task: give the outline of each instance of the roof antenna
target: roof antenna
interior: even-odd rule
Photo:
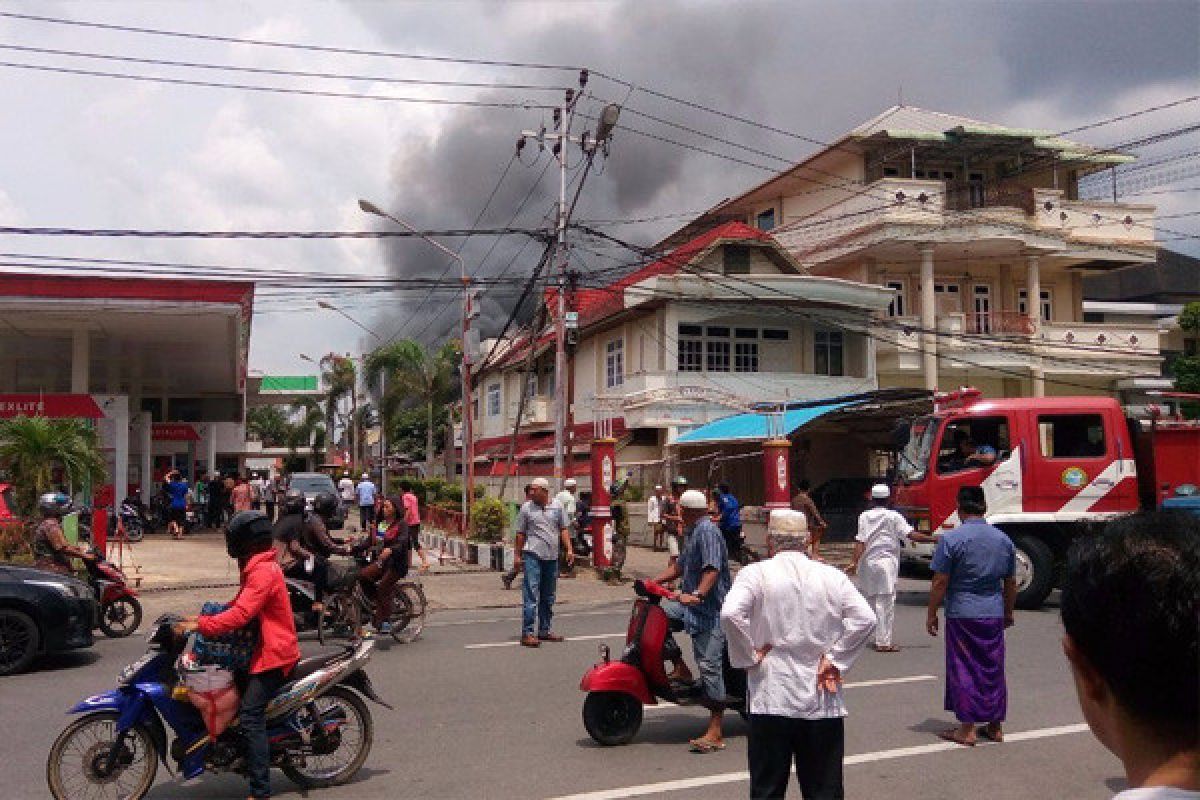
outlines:
[[[902,84],[898,86],[897,96],[899,107],[904,107],[903,87],[902,88]]]

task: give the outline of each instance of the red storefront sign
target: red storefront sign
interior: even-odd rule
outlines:
[[[157,441],[199,441],[200,437],[192,424],[184,423],[152,423],[152,440]]]
[[[81,394],[0,394],[0,418],[9,418],[19,416],[38,416],[54,418],[78,418],[99,419],[105,415],[91,395]]]

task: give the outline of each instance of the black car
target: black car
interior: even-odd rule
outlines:
[[[9,563],[0,563],[0,676],[25,671],[39,654],[89,647],[93,644],[93,630],[97,613],[95,597],[90,587],[77,579],[52,572]]]
[[[317,494],[328,491],[338,498],[337,488],[330,476],[324,473],[314,473],[292,473],[288,481],[288,489],[297,489],[305,495],[306,507],[311,510],[313,501]],[[329,529],[337,530],[343,528],[347,514],[347,510],[344,504],[339,502],[337,511],[328,524]]]
[[[852,541],[857,533],[858,517],[870,504],[870,491],[872,486],[882,480],[870,478],[833,478],[812,489],[811,497],[829,526],[824,536],[824,541]]]

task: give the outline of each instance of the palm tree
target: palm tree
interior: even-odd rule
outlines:
[[[452,400],[456,393],[455,372],[461,357],[458,341],[448,341],[434,352],[415,340],[405,339],[380,347],[365,358],[368,384],[373,390],[378,388],[381,376],[386,373],[386,392],[382,398],[381,407],[385,429],[390,430],[390,424],[399,410],[416,405],[424,406],[426,414],[425,459],[431,470],[434,454],[435,408]]]
[[[325,416],[318,401],[310,397],[301,400],[292,406],[290,410],[294,421],[289,421],[284,434],[284,443],[291,457],[295,458],[300,447],[312,447],[314,451],[322,449],[325,442]]]
[[[248,410],[246,420],[247,431],[256,436],[266,446],[278,446],[284,442],[289,421],[287,416],[283,410],[276,406],[258,406]]]
[[[14,486],[18,510],[24,515],[32,515],[39,495],[55,488],[53,473],[56,466],[63,470],[68,485],[74,486],[89,482],[98,483],[106,478],[107,472],[96,430],[84,420],[19,416],[0,422],[0,461],[5,464]]]
[[[322,382],[326,386],[325,405],[327,461],[332,461],[336,438],[334,434],[338,403],[347,395],[354,396],[357,377],[357,373],[353,360],[347,356],[336,354],[331,352],[322,358],[319,363],[322,369]]]

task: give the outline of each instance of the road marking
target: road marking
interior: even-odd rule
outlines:
[[[678,791],[716,785],[749,781],[748,771],[741,771],[693,778],[638,785],[555,797],[551,800],[612,800]],[[970,750],[954,743],[939,742],[925,745],[890,749],[848,756],[844,761],[846,766],[924,755],[932,753],[956,750],[965,752]],[[1005,734],[1006,743],[1026,741],[1087,732],[1088,726],[1081,723]]]
[[[843,685],[844,689],[872,687],[938,680],[937,676],[931,675],[915,675],[847,683]],[[650,712],[668,709],[689,708],[702,708],[701,706],[695,705],[682,706],[678,704],[664,701],[660,701],[657,705],[644,706],[644,712]]]
[[[601,639],[624,638],[626,634],[623,630],[622,632],[602,634],[578,636],[566,637],[564,641],[584,641]],[[480,643],[464,645],[465,649],[478,649],[519,646],[520,641],[505,641],[501,642]]]
[[[522,620],[518,615],[508,617],[498,617],[449,621],[438,621],[427,623],[426,627],[442,627],[507,622],[519,625]],[[627,608],[622,608],[605,611],[555,612],[555,619],[584,616],[598,616],[618,614],[627,614]],[[238,584],[230,584],[235,586]]]

